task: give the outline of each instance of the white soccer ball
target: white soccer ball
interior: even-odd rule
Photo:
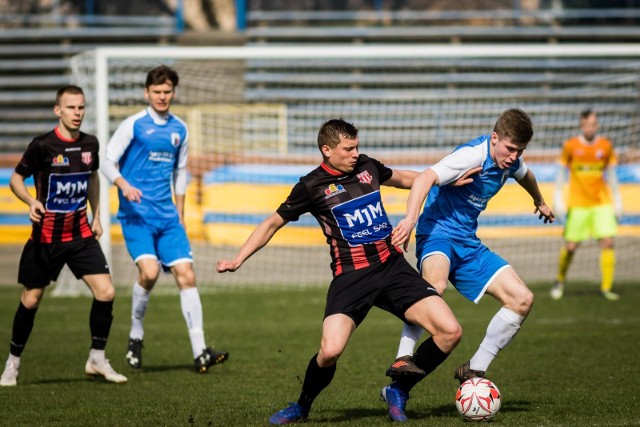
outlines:
[[[455,400],[457,411],[467,420],[474,421],[481,421],[490,419],[495,416],[501,407],[501,393],[493,382],[484,378],[472,378],[461,384],[457,390]]]

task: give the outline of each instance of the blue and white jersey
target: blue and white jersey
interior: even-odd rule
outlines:
[[[491,135],[483,135],[477,138],[459,146],[449,155],[430,168],[438,175],[439,186],[431,188],[422,213],[419,218],[416,230],[416,235],[431,235],[437,233],[444,233],[452,237],[461,238],[475,237],[478,226],[478,218],[481,212],[485,210],[488,202],[502,187],[508,178],[522,179],[528,170],[522,158],[516,160],[509,169],[501,169],[495,164],[490,155],[490,143]],[[473,183],[456,187],[449,184],[460,178],[466,171],[482,165],[482,171],[473,176]]]
[[[107,145],[105,161],[101,170],[112,183],[121,175],[131,185],[142,191],[141,203],[129,202],[119,190],[119,207],[118,218],[131,217],[140,217],[144,219],[167,219],[179,216],[172,198],[172,181],[175,171],[186,172],[188,139],[187,125],[172,113],[162,117],[149,107],[146,109],[129,117],[122,122]],[[176,185],[176,194],[183,194],[186,184]],[[119,171],[112,166],[118,164]]]

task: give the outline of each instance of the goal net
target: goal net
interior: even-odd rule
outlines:
[[[283,228],[266,248],[257,253],[236,273],[218,274],[214,270],[217,259],[232,257],[257,224],[279,206],[299,177],[316,167],[321,160],[316,144],[317,131],[324,121],[340,116],[360,129],[361,150],[393,167],[423,170],[458,145],[480,135],[490,133],[499,114],[507,108],[520,107],[532,116],[535,134],[524,157],[537,176],[548,203],[553,202],[555,163],[562,141],[577,133],[579,112],[587,107],[598,111],[602,133],[614,141],[621,164],[620,170],[625,210],[617,242],[618,254],[617,280],[635,280],[640,272],[631,255],[638,252],[640,205],[632,193],[638,191],[638,152],[640,133],[639,90],[640,49],[627,45],[355,45],[351,46],[262,46],[211,48],[165,47],[151,48],[99,49],[77,55],[72,61],[74,82],[84,87],[88,107],[83,130],[97,135],[103,147],[121,120],[145,107],[143,88],[147,70],[164,63],[176,69],[181,77],[172,111],[186,121],[190,132],[189,176],[186,216],[199,285],[205,291],[227,286],[309,286],[327,283],[330,279],[329,250],[315,220],[309,215]],[[481,216],[479,237],[491,248],[504,256],[527,281],[552,281],[555,275],[557,255],[562,243],[561,224],[543,225],[532,213],[532,202],[518,184],[508,184]],[[102,243],[110,258],[115,285],[129,288],[136,277],[136,269],[125,248],[117,219],[117,192],[103,181],[102,218],[106,222],[111,211],[111,226]],[[599,279],[596,245],[586,245],[573,264],[569,279]],[[403,215],[408,191],[384,188],[383,201],[395,224]],[[159,288],[174,290],[173,278],[169,275],[160,279]],[[407,255],[414,262],[412,250]]]

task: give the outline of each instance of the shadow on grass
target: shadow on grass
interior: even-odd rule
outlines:
[[[149,366],[145,366],[139,369],[128,369],[127,372],[131,374],[144,373],[161,373],[173,371],[183,371],[187,370],[196,373],[195,369],[193,364],[182,364],[178,365],[167,365]]]

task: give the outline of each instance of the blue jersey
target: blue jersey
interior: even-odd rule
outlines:
[[[509,169],[501,169],[495,164],[490,155],[490,135],[484,135],[459,146],[448,156],[430,168],[438,175],[439,186],[431,188],[422,213],[419,218],[415,235],[422,236],[444,233],[452,237],[463,238],[475,237],[478,226],[478,218],[481,212],[485,210],[488,202],[502,187],[508,178],[513,177],[519,179],[523,178],[527,171],[527,167],[521,159],[517,159]],[[483,166],[481,172],[473,176],[473,183],[456,187],[449,184],[461,177],[466,171],[479,166]]]
[[[160,116],[151,109],[147,108],[123,121],[108,143],[106,158],[118,164],[120,174],[131,185],[142,191],[141,203],[129,202],[119,190],[119,207],[118,218],[129,218],[140,217],[144,219],[161,219],[178,218],[178,213],[172,198],[172,178],[175,170],[185,168],[187,161],[187,141],[188,135],[186,125],[182,120],[172,114]]]

